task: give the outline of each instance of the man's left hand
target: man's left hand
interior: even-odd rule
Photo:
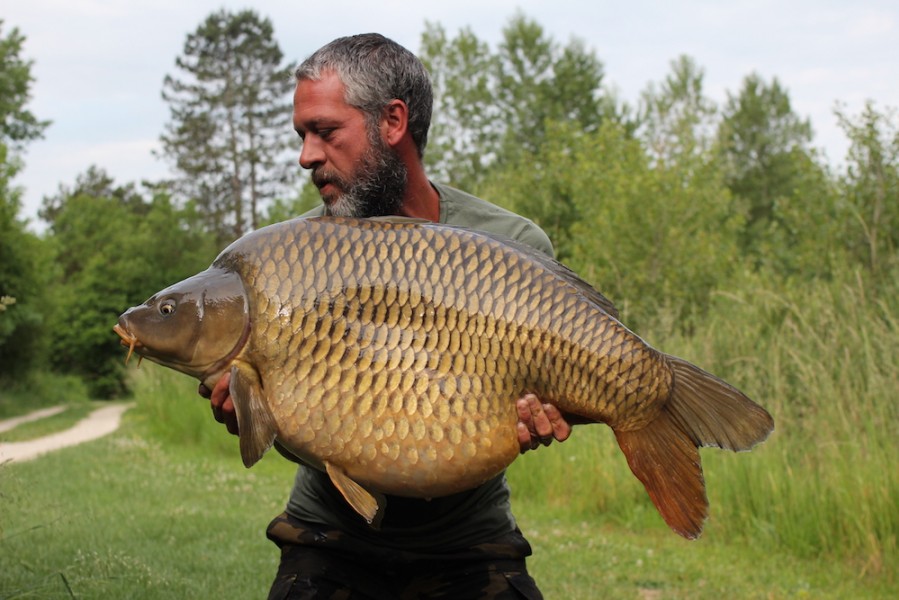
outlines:
[[[517,430],[521,453],[538,448],[541,445],[548,446],[554,439],[561,442],[567,440],[571,433],[571,426],[558,409],[553,404],[542,404],[534,394],[527,394],[518,400],[516,404],[519,419]]]

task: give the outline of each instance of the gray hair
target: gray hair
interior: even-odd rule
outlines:
[[[345,102],[365,112],[368,127],[375,127],[385,106],[394,99],[402,100],[408,106],[408,125],[420,158],[424,155],[432,111],[433,93],[428,73],[421,61],[407,49],[380,34],[370,33],[339,38],[322,47],[306,59],[295,71],[296,80],[319,80],[328,72],[335,72],[346,88]]]

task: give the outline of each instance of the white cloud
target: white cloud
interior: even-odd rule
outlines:
[[[849,28],[849,35],[854,38],[859,38],[865,41],[871,41],[871,38],[876,38],[885,36],[894,32],[894,21],[891,15],[879,13],[870,13],[851,20]]]

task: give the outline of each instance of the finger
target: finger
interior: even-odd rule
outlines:
[[[224,404],[230,397],[230,391],[229,387],[230,383],[230,373],[226,372],[216,383],[211,393],[210,398],[211,403],[214,409],[222,409]],[[233,411],[233,402],[231,405]]]
[[[533,428],[533,422],[531,410],[527,397],[522,397],[517,400],[516,407],[519,421],[519,425],[523,425],[528,432],[528,436],[537,436],[536,432]]]
[[[552,435],[557,441],[565,441],[570,437],[572,429],[570,424],[566,421],[559,410],[554,405],[548,404],[543,404],[544,411],[551,424],[553,432]]]
[[[238,422],[236,413],[232,398],[229,396],[224,401],[221,407],[225,425],[229,433],[235,435],[239,434]]]
[[[210,399],[212,391],[208,387],[201,382],[198,387],[198,394],[204,398]]]
[[[529,450],[533,449],[531,432],[530,432],[525,424],[520,421],[517,425],[517,432],[520,449],[520,453],[523,454]]]
[[[532,394],[527,394],[525,397],[527,401],[532,420],[532,427],[530,427],[536,434],[540,441],[546,445],[552,440],[553,432],[553,426],[544,409],[544,405],[540,403],[537,397]]]

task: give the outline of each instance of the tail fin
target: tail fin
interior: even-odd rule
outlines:
[[[642,429],[631,431],[615,431],[616,437],[632,471],[644,485],[651,499],[668,525],[679,534],[689,539],[698,538],[708,513],[708,507],[698,447],[713,446],[736,451],[747,450],[767,437],[773,429],[773,420],[768,412],[727,383],[683,360],[668,356],[674,375],[670,398],[656,419]]]

